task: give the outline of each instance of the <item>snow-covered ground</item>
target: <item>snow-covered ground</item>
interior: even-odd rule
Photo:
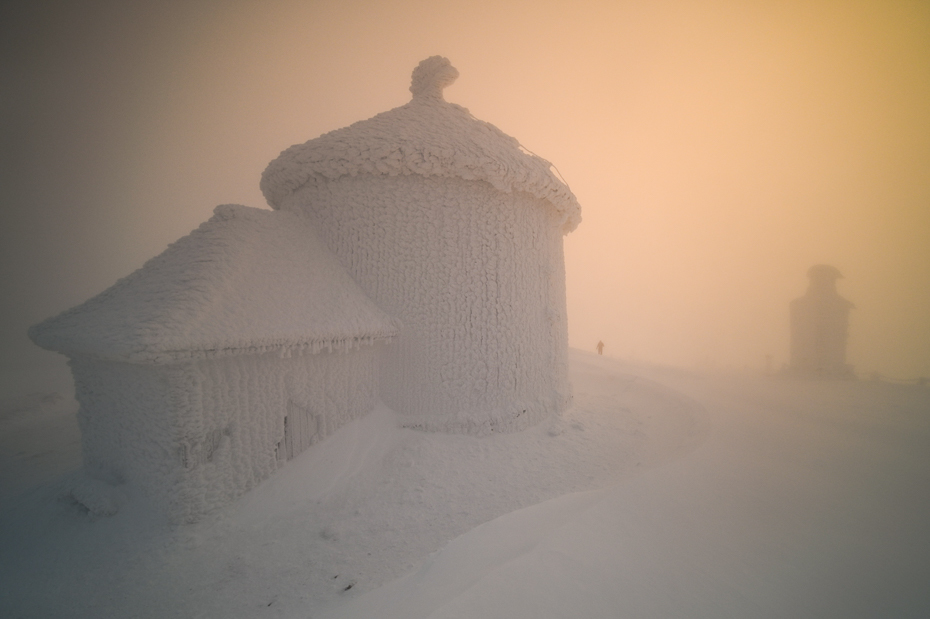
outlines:
[[[0,617],[316,617],[929,617],[930,608],[930,388],[872,382],[812,382],[746,375],[710,375],[635,366],[572,350],[573,409],[563,417],[519,433],[478,438],[399,429],[392,412],[384,408],[339,430],[234,504],[193,525],[170,527],[154,520],[142,499],[131,496],[115,517],[94,518],[63,496],[80,463],[74,403],[60,368],[43,375],[4,381],[0,406]]]

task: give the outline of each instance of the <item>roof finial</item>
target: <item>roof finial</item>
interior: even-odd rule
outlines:
[[[420,62],[413,72],[410,90],[413,94],[414,99],[434,99],[443,100],[442,91],[445,87],[451,85],[459,76],[458,70],[453,67],[448,59],[437,55],[428,58]]]

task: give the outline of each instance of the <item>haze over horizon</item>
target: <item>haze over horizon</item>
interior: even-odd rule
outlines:
[[[581,202],[584,221],[565,241],[570,345],[590,351],[603,339],[607,355],[686,367],[762,368],[769,354],[776,369],[788,359],[788,302],[804,293],[808,267],[823,262],[840,268],[839,293],[853,302],[848,359],[858,372],[907,379],[930,375],[930,6],[924,2],[686,2],[424,2],[168,1],[141,5],[102,0],[87,2],[41,2],[0,9],[2,152],[0,368],[11,369],[42,353],[25,338],[26,327],[95,295],[207,219],[218,203],[266,206],[257,185],[263,168],[284,148],[408,102],[410,73],[421,59],[437,54],[449,57],[461,76],[444,94],[554,164]]]

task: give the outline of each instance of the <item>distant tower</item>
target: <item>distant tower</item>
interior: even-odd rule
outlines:
[[[830,265],[816,265],[809,268],[808,275],[810,282],[806,295],[792,301],[790,305],[791,344],[790,355],[790,369],[796,373],[814,376],[852,376],[851,366],[845,364],[849,311],[854,305],[839,295],[836,289],[836,280],[843,277],[839,270]]]

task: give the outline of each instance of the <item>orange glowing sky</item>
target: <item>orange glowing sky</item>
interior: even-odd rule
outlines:
[[[566,241],[570,344],[590,351],[601,338],[609,355],[689,367],[762,368],[766,354],[777,369],[787,358],[787,303],[806,288],[805,272],[813,263],[831,263],[845,273],[838,290],[854,303],[848,359],[860,374],[875,372],[898,378],[930,377],[930,3],[923,1],[573,1],[203,1],[140,3],[89,0],[0,9],[3,82],[2,339],[6,367],[31,348],[22,331],[29,325],[97,293],[209,217],[214,205],[230,202],[264,206],[257,182],[266,164],[286,147],[407,102],[410,71],[421,59],[438,53],[449,58],[462,75],[444,94],[554,163],[582,203],[584,222]]]

